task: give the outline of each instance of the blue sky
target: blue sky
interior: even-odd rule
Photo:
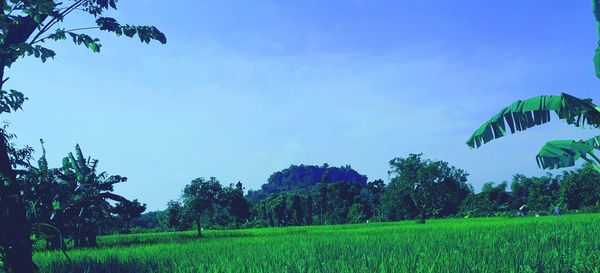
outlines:
[[[66,42],[50,44],[59,54],[54,60],[44,64],[34,59],[23,59],[9,70],[7,88],[23,91],[29,98],[22,111],[3,117],[12,123],[11,130],[19,136],[19,142],[39,149],[38,138],[44,138],[50,162],[58,166],[61,160],[78,142],[86,154],[100,160],[100,169],[129,177],[129,181],[117,187],[116,192],[147,203],[150,210],[162,209],[168,200],[177,198],[185,184],[197,177],[217,176],[224,184],[242,181],[246,188],[257,189],[273,172],[295,164],[350,165],[371,179],[387,179],[388,160],[421,151],[428,158],[444,160],[471,173],[470,182],[478,190],[484,182],[510,180],[513,174],[542,175],[547,172],[536,168],[535,154],[547,139],[585,138],[594,135],[594,131],[569,127],[557,122],[492,142],[477,150],[471,150],[463,143],[479,125],[514,100],[544,94],[570,93],[576,96],[598,98],[599,81],[594,76],[591,60],[597,37],[589,1],[474,1],[252,1],[211,1],[181,0],[171,1],[120,1],[120,9],[112,14],[122,22],[155,25],[165,32],[169,40],[167,45],[141,44],[134,40],[98,33],[104,45],[99,55]],[[65,26],[90,26],[91,19],[75,17],[65,22]]]

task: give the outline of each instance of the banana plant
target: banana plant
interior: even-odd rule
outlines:
[[[37,166],[29,165],[28,169],[23,171],[19,178],[23,184],[23,196],[27,203],[27,217],[32,224],[33,239],[43,239],[46,243],[47,249],[60,249],[64,250],[64,245],[62,239],[62,235],[54,220],[53,222],[57,199],[63,187],[57,175],[59,170],[49,168],[46,156],[46,152],[43,140],[40,140],[42,149],[42,155],[37,162]]]
[[[575,127],[585,127],[598,128],[600,124],[600,107],[594,104],[591,99],[581,99],[562,92],[559,96],[544,95],[517,101],[506,107],[478,128],[465,143],[472,148],[478,148],[484,144],[507,134],[507,126],[511,134],[550,122],[551,112],[557,113],[558,118]],[[600,160],[593,152],[600,149],[600,135],[586,140],[555,140],[547,142],[540,150],[536,158],[539,167],[545,169],[554,169],[573,166],[577,160],[582,159],[592,164],[596,170],[600,173]]]
[[[105,171],[98,174],[96,168],[99,160],[84,157],[78,144],[75,148],[75,155],[71,152],[63,160],[63,165],[61,173],[61,178],[67,189],[63,192],[67,195],[57,199],[63,201],[55,204],[58,208],[61,217],[71,222],[69,231],[78,247],[92,247],[96,246],[96,238],[100,225],[105,220],[110,218],[110,214],[113,208],[109,202],[109,200],[117,202],[128,202],[127,199],[119,195],[112,193],[115,184],[127,181],[126,177],[115,175],[109,176]]]

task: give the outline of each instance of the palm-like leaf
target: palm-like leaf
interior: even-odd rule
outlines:
[[[559,118],[572,125],[578,127],[586,124],[593,127],[600,127],[600,108],[592,103],[592,99],[580,99],[562,92],[561,95],[557,96],[546,95],[534,97],[523,101],[519,100],[506,107],[476,130],[466,143],[472,148],[477,148],[490,141],[506,135],[506,130],[507,124],[511,133],[525,130],[534,126],[543,124],[550,121],[550,113],[555,112]]]
[[[538,166],[545,169],[553,169],[573,166],[578,159],[582,158],[587,161],[591,161],[590,157],[595,160],[599,160],[593,153],[594,149],[600,148],[600,136],[597,136],[590,139],[577,141],[571,140],[556,140],[547,142],[541,149],[536,158],[538,163]]]
[[[595,54],[593,59],[595,67],[596,75],[599,79],[600,77],[600,41],[599,39],[598,45],[595,51]],[[600,34],[600,0],[593,0],[593,11],[597,24],[598,29]]]
[[[104,192],[100,194],[99,193],[99,197],[109,199],[118,202],[128,202],[129,200],[119,195],[108,192]]]

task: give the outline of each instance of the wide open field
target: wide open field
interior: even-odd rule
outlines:
[[[375,223],[351,225],[255,229],[224,231],[206,231],[204,239],[196,240],[194,232],[164,233],[100,237],[100,249],[72,250],[68,252],[74,264],[70,265],[60,252],[39,252],[33,257],[43,272],[291,272],[600,272],[600,214],[586,214],[555,217],[454,219],[428,221],[424,226],[411,221],[391,223]]]

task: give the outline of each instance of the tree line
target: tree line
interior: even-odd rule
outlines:
[[[600,207],[600,175],[589,163],[577,170],[567,171],[555,176],[550,174],[538,177],[528,177],[520,174],[514,175],[511,183],[485,183],[478,193],[468,182],[468,173],[444,161],[425,159],[422,154],[411,154],[405,158],[395,158],[389,162],[390,180],[387,184],[381,179],[371,181],[348,166],[341,167],[296,165],[273,174],[260,190],[249,190],[246,196],[241,182],[224,187],[214,176],[208,179],[198,178],[185,187],[179,199],[169,201],[165,210],[146,214],[134,221],[136,228],[160,230],[188,230],[196,227],[199,237],[203,228],[237,228],[337,224],[408,220],[416,220],[421,223],[430,218],[456,217],[515,216],[520,208],[525,207],[531,214],[546,215],[553,213],[558,209],[562,212],[596,212]],[[337,174],[329,177],[329,172]],[[265,189],[270,190],[270,194],[265,193]]]

